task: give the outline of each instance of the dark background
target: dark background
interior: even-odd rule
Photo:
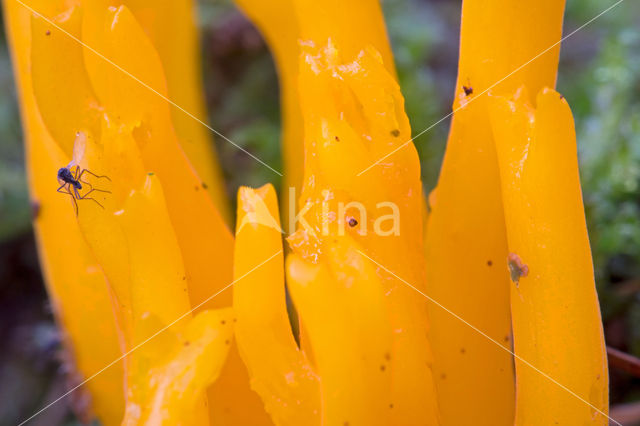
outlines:
[[[640,357],[640,3],[628,0],[563,43],[557,89],[567,97],[576,121],[584,197],[607,344]],[[0,230],[0,425],[16,424],[65,391],[64,372],[60,362],[59,335],[52,318],[40,274],[31,226],[20,125],[4,31],[0,33]],[[199,22],[201,28],[205,82],[212,126],[280,170],[278,83],[270,54],[257,32],[227,0],[201,0]],[[449,113],[457,70],[460,16],[460,0],[382,0],[403,91],[415,135]],[[229,197],[234,198],[238,185],[260,185],[269,181],[279,186],[271,172],[220,139],[216,143],[226,178]],[[435,186],[450,124],[445,121],[415,141],[421,156],[424,183],[427,191]],[[564,33],[571,32],[612,4],[613,0],[568,0]],[[613,367],[611,371],[611,405],[640,400],[640,380]],[[70,425],[78,423],[70,412],[67,399],[34,420],[31,424]]]

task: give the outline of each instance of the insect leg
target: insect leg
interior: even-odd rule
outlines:
[[[84,195],[86,196],[89,192],[94,191],[106,193],[111,193],[111,191],[94,188],[92,184],[83,180],[79,180],[79,182],[83,183],[88,186],[90,187],[91,191],[87,192],[88,193]]]
[[[78,178],[79,180],[85,172],[90,174],[97,178],[105,178],[110,181],[112,180],[107,176],[105,175],[97,175],[87,169],[83,169]]]
[[[88,197],[88,195],[92,192],[96,190],[92,189],[88,192],[82,196],[79,193],[77,189],[74,189],[76,196],[78,200],[91,200],[98,204],[100,207],[104,209],[104,206],[95,199],[91,197]]]
[[[74,195],[71,191],[70,189],[70,185],[67,183],[63,183],[57,190],[57,192],[70,195],[72,199],[74,206],[76,214],[76,217],[78,214],[78,207],[76,199]],[[67,189],[65,190],[67,191],[62,191],[63,188]]]

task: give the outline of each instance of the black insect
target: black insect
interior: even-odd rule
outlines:
[[[94,188],[92,184],[82,179],[84,174],[87,173],[99,179],[103,178],[111,181],[109,177],[97,175],[87,169],[82,169],[78,166],[76,166],[74,172],[71,171],[71,167],[67,166],[59,169],[57,175],[58,182],[63,182],[56,192],[67,194],[71,196],[75,207],[76,215],[78,214],[78,207],[77,200],[91,200],[98,204],[100,207],[105,208],[96,200],[88,195],[95,191],[96,192],[111,193],[110,191]],[[90,190],[83,194],[80,192],[85,184]]]

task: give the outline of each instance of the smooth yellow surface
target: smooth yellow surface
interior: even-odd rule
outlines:
[[[285,299],[284,260],[276,194],[272,185],[266,185],[256,190],[245,187],[239,189],[235,252],[233,306],[237,316],[236,333],[238,347],[250,374],[252,388],[260,394],[274,422],[279,425],[320,425],[321,416],[319,387],[321,381],[307,358],[307,354],[299,349],[294,339],[289,321]]]
[[[516,358],[516,425],[545,424],[579,424],[608,425],[608,376],[606,351],[598,302],[579,179],[575,130],[570,108],[562,96],[553,90],[545,89],[538,93],[534,108],[526,90],[518,91],[513,99],[498,97],[492,100],[491,119],[501,177],[509,252],[517,255],[528,268],[528,274],[510,285],[515,354],[578,395],[574,396]],[[586,403],[590,403],[605,414],[600,413]]]
[[[68,196],[55,192],[58,185],[56,175],[58,169],[70,161],[70,152],[64,151],[58,147],[45,126],[33,94],[31,53],[32,45],[32,24],[30,12],[12,0],[3,1],[5,24],[12,53],[15,77],[17,84],[25,139],[30,195],[36,213],[34,224],[42,269],[56,319],[64,332],[65,348],[69,350],[73,382],[77,384],[96,373],[119,356],[118,336],[111,311],[110,296],[104,275],[83,239],[77,224]],[[88,418],[92,412],[106,425],[118,425],[122,417],[124,400],[122,390],[123,370],[121,364],[117,364],[97,376],[78,391],[90,393],[91,407],[79,406],[73,407],[81,417]],[[49,7],[60,6],[50,1]],[[68,120],[68,116],[61,116],[61,120]]]
[[[305,260],[301,255],[293,254],[287,260],[288,280],[292,296],[307,329],[320,380],[323,425],[381,425],[394,424],[391,420],[394,413],[391,384],[393,379],[393,352],[392,333],[382,285],[373,265],[357,251],[357,245],[348,237],[344,237],[333,243],[323,244],[325,254],[317,265]]]
[[[159,54],[167,81],[168,97],[182,108],[171,107],[171,113],[175,130],[181,146],[209,193],[217,209],[226,221],[227,225],[231,226],[231,215],[228,198],[214,145],[213,133],[201,123],[184,112],[183,109],[205,123],[208,123],[201,69],[201,49],[196,21],[197,13],[197,2],[189,0],[173,0],[164,2],[160,5],[156,5],[146,0],[127,0],[122,3],[130,8],[153,43]],[[222,140],[223,145],[229,143]]]
[[[509,349],[512,345],[508,271],[504,263],[508,253],[498,168],[487,108],[487,96],[480,94],[561,39],[564,4],[563,0],[546,0],[530,2],[503,0],[467,0],[463,2],[459,69],[453,109],[462,108],[454,114],[446,152],[437,188],[430,198],[430,212],[427,228],[426,248],[428,295]],[[515,394],[513,360],[511,355],[434,304],[429,304],[429,313],[431,328],[430,338],[435,357],[434,370],[443,425],[505,425],[513,423]],[[524,83],[535,94],[542,86],[555,86],[559,45],[491,89],[493,93],[509,93]],[[474,90],[469,96],[465,95],[463,85]]]

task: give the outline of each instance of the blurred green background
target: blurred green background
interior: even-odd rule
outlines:
[[[640,2],[628,0],[563,43],[557,89],[566,96],[575,116],[584,198],[606,335],[608,345],[640,357]],[[4,31],[0,43],[0,176],[0,343],[0,424],[14,424],[64,391],[64,363],[60,362],[59,335],[51,317],[38,268],[31,229],[20,125]],[[227,0],[202,0],[198,19],[202,34],[203,69],[212,126],[280,170],[278,82],[272,59],[259,34]],[[460,0],[382,0],[408,114],[416,134],[449,113],[457,69],[460,16]],[[216,141],[227,181],[228,194],[233,198],[239,184],[258,186],[268,181],[279,184],[272,173],[224,141]],[[414,141],[420,153],[426,190],[432,189],[436,182],[450,124],[447,120]],[[568,0],[564,33],[572,31],[602,11],[614,1],[592,0]],[[612,368],[611,373],[611,404],[640,400],[640,380]],[[69,409],[73,397],[49,410],[32,424],[75,424]]]

